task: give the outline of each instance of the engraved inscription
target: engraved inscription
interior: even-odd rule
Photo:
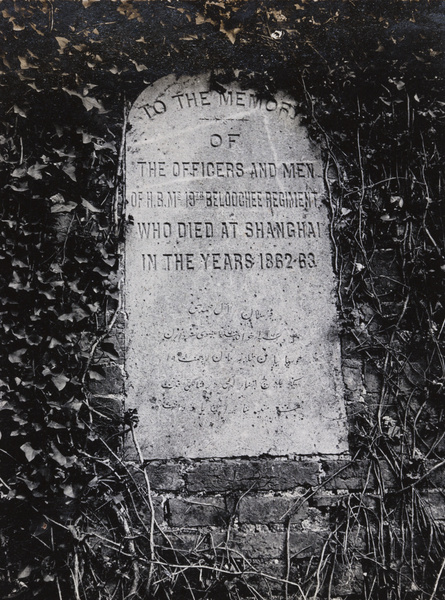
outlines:
[[[148,458],[243,456],[329,453],[347,452],[344,412],[328,215],[324,201],[323,164],[299,121],[295,103],[281,93],[267,100],[231,84],[223,94],[210,89],[206,77],[176,79],[168,77],[147,89],[132,107],[127,143],[126,211],[129,224],[125,248],[125,280],[127,403],[139,410],[141,443]]]

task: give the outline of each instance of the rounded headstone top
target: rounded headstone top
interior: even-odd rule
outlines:
[[[125,307],[128,317],[126,337],[127,403],[140,411],[139,433],[146,458],[214,457],[303,454],[337,454],[347,450],[332,258],[321,158],[300,123],[295,102],[281,92],[272,98],[260,98],[254,90],[243,89],[236,83],[210,90],[210,76],[176,77],[169,76],[150,86],[139,96],[130,113],[126,147],[126,185],[127,217],[130,222],[125,248]]]

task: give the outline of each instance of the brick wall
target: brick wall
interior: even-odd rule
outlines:
[[[252,582],[267,594],[279,598],[298,591],[298,586],[286,585],[284,581],[316,580],[323,564],[329,570],[335,561],[340,565],[328,583],[320,580],[320,589],[329,584],[331,597],[344,598],[360,598],[372,571],[373,547],[404,535],[404,520],[418,510],[424,520],[424,533],[431,536],[430,544],[434,544],[434,530],[445,531],[445,466],[436,453],[418,460],[398,444],[397,427],[397,397],[408,398],[416,379],[416,364],[408,361],[398,370],[389,390],[383,387],[383,361],[356,350],[368,335],[378,335],[381,328],[377,311],[363,302],[354,315],[356,331],[363,332],[361,338],[344,335],[342,341],[342,361],[345,398],[350,434],[350,452],[348,456],[304,456],[148,461],[141,467],[132,452],[127,453],[127,463],[140,490],[147,495],[143,470],[148,474],[157,527],[156,540],[159,548],[167,551],[188,552],[205,563],[209,556],[220,557],[221,569],[248,572]],[[124,351],[125,320],[121,314],[114,326],[115,344],[122,358],[114,361],[104,357],[105,380],[91,383],[92,403],[111,418],[123,409],[125,376]],[[371,285],[386,315],[400,314],[400,275],[390,250],[376,251],[372,267],[379,276]],[[364,453],[361,427],[372,428],[377,440],[380,426],[394,442],[387,456],[368,447]],[[140,510],[148,524],[151,518],[147,505],[142,503]],[[254,576],[255,571],[261,572],[265,577]],[[418,357],[420,371],[422,357]]]
[[[343,374],[345,386],[345,397],[351,430],[351,451],[349,457],[307,456],[211,459],[189,460],[149,461],[143,466],[149,478],[156,522],[167,538],[158,533],[156,539],[161,549],[191,552],[195,557],[228,556],[225,565],[252,573],[256,570],[264,575],[259,578],[249,574],[252,582],[267,593],[278,598],[297,589],[290,584],[287,589],[283,580],[296,580],[314,572],[320,556],[328,563],[337,552],[334,545],[343,545],[345,562],[331,580],[331,594],[341,598],[360,593],[368,575],[364,567],[372,542],[365,530],[363,517],[376,520],[383,505],[397,507],[407,490],[413,493],[429,518],[438,526],[445,529],[445,467],[438,458],[415,463],[408,457],[398,466],[404,471],[402,475],[381,458],[363,460],[355,457],[354,434],[358,415],[376,415],[381,404],[382,379],[377,367],[356,357],[348,357],[348,342],[343,340]],[[110,412],[117,410],[122,398],[122,364],[106,364],[110,378],[94,387],[99,394],[95,401]],[[140,488],[146,493],[143,471],[132,456],[128,463]],[[140,507],[148,524],[150,518],[148,508]],[[121,332],[124,325],[121,320],[116,329]],[[116,338],[123,348],[121,333]],[[401,480],[407,489],[401,491]],[[349,554],[353,559],[345,560]]]
[[[167,547],[194,552],[196,556],[207,556],[211,553],[230,553],[230,560],[241,569],[256,569],[269,576],[262,583],[261,590],[267,584],[278,598],[283,591],[283,583],[274,579],[291,579],[310,567],[311,560],[316,564],[320,554],[332,555],[334,542],[347,543],[347,553],[355,553],[355,560],[340,570],[342,577],[335,577],[333,592],[340,597],[359,592],[363,583],[363,562],[369,551],[370,540],[366,538],[363,522],[358,513],[378,516],[382,499],[396,507],[401,500],[397,474],[392,473],[384,461],[345,460],[328,457],[298,458],[265,458],[255,459],[225,459],[190,461],[151,461],[145,466],[151,483],[156,522],[170,539]],[[417,476],[424,477],[416,492],[419,501],[437,526],[445,527],[444,469],[440,462],[432,460],[422,466]],[[342,530],[342,520],[349,523],[350,531]],[[161,546],[167,544],[161,536],[157,538]],[[346,520],[349,512],[356,517]],[[140,483],[143,488],[143,479],[139,472]]]
[[[144,467],[150,483],[157,528],[156,540],[161,550],[193,553],[197,560],[220,555],[222,568],[247,572],[251,581],[267,594],[280,598],[299,588],[282,582],[316,578],[317,565],[329,566],[334,559],[341,564],[330,581],[332,597],[345,598],[355,594],[359,597],[369,575],[367,566],[374,540],[370,539],[371,530],[379,540],[378,525],[382,510],[406,508],[406,497],[411,495],[431,524],[445,531],[445,466],[438,458],[416,461],[395,446],[394,451],[401,459],[395,463],[379,455],[364,460],[360,447],[360,421],[391,427],[392,395],[382,395],[382,369],[378,362],[364,358],[355,351],[357,341],[345,336],[342,341],[343,373],[346,406],[350,428],[350,456],[304,456],[152,461],[145,462]],[[102,363],[106,376],[103,381],[92,381],[92,403],[113,422],[113,416],[120,412],[124,403],[124,361],[104,357]],[[131,451],[127,462],[142,493],[147,494],[143,470]],[[115,344],[123,358],[125,322],[121,314],[114,326]],[[398,379],[399,388],[405,393],[412,384],[405,369]],[[372,321],[372,312],[365,305],[358,316],[362,322]],[[397,518],[388,531],[389,536],[398,534]],[[151,518],[146,505],[140,505],[147,524]],[[255,570],[262,573],[262,577],[253,576]],[[380,293],[387,293],[384,283]]]

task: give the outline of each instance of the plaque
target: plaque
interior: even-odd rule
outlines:
[[[294,100],[281,93],[267,98],[233,84],[212,90],[208,76],[177,78],[170,76],[145,89],[131,109],[126,140],[126,214],[128,225],[125,245],[126,379],[127,408],[137,408],[140,417],[137,432],[146,459],[225,457],[237,456],[335,454],[347,452],[346,430],[332,254],[321,157],[301,123]]]

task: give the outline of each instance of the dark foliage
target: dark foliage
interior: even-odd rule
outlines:
[[[441,534],[425,516],[415,489],[426,460],[444,458],[444,218],[442,161],[444,136],[443,63],[445,8],[440,2],[266,1],[218,1],[4,0],[0,6],[0,240],[0,361],[2,376],[0,383],[0,591],[3,598],[236,598],[253,593],[240,563],[217,568],[214,557],[177,552],[163,538],[155,552],[153,532],[137,515],[139,485],[115,452],[124,431],[132,428],[132,415],[107,414],[92,403],[89,385],[104,378],[103,357],[117,358],[111,333],[119,311],[119,243],[122,239],[122,139],[126,110],[146,85],[165,75],[210,71],[220,84],[234,78],[266,95],[282,88],[297,98],[309,132],[324,148],[341,305],[347,351],[377,365],[385,383],[378,412],[365,408],[355,418],[352,445],[359,455],[385,459],[400,476],[400,503],[382,496],[380,512],[372,515],[353,499],[341,511],[329,558],[319,563],[318,580],[327,582],[336,568],[354,560],[339,551],[352,523],[367,524],[369,554],[354,558],[370,567],[361,598],[434,598],[441,573]],[[382,286],[380,249],[390,250],[387,284]],[[313,594],[313,579],[301,577],[298,590]],[[396,548],[387,546],[389,538],[402,540]],[[390,525],[385,533],[379,528],[383,520]]]

